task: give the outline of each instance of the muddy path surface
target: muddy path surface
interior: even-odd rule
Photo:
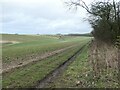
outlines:
[[[60,75],[61,75],[64,70],[66,70],[67,66],[70,65],[81,52],[82,50],[86,45],[86,44],[83,46],[75,53],[67,60],[57,67],[57,68],[52,71],[42,79],[39,81],[38,80],[38,84],[34,87],[37,88],[45,88],[45,86],[50,85],[48,84],[52,82]]]
[[[29,64],[33,62],[39,61],[49,57],[60,53],[66,50],[76,46],[77,45],[73,45],[71,46],[57,50],[49,52],[47,52],[43,54],[36,57],[36,58],[25,61],[15,61],[8,64],[9,63],[3,63],[2,66],[2,73],[8,72],[13,69],[21,67]]]

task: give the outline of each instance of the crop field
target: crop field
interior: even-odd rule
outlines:
[[[3,88],[16,88],[21,87],[23,88],[28,87],[28,88],[32,87],[36,87],[39,83],[39,81],[46,77],[47,75],[53,71],[59,66],[62,64],[72,56],[83,46],[91,40],[91,38],[90,37],[78,36],[68,36],[50,35],[26,35],[8,34],[3,34],[2,37],[1,45],[2,49],[2,82]]]

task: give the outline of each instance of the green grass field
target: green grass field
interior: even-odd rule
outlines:
[[[8,63],[15,60],[24,60],[22,61],[29,59],[28,57],[36,57],[41,54],[46,52],[55,50],[70,46],[78,43],[82,41],[85,41],[91,39],[88,37],[64,37],[64,39],[59,39],[59,37],[57,36],[45,36],[41,35],[37,36],[23,35],[2,35],[2,40],[5,41],[16,41],[21,43],[9,44],[3,44],[2,49],[3,56],[2,54],[3,63]]]
[[[52,51],[63,49],[72,46],[74,47],[72,47],[54,55],[44,58],[42,60],[38,58],[38,60],[34,62],[29,63],[20,67],[15,68],[3,73],[2,74],[2,84],[3,88],[26,88],[35,87],[38,83],[39,80],[41,80],[52,71],[54,70],[60,65],[67,60],[79,50],[80,48],[91,40],[91,37],[77,36],[63,36],[61,37],[57,35],[17,35],[3,34],[2,37],[2,41],[6,42],[1,45],[2,53],[2,64],[4,65],[8,65],[12,63],[22,61],[22,62],[27,61],[28,61],[46,53],[47,52],[54,52]],[[115,87],[119,87],[118,82],[113,82],[118,80],[118,79],[113,77],[117,74],[111,73],[109,76],[114,78],[114,81],[110,80],[107,80],[106,76],[107,78],[106,70],[99,78],[94,76],[94,71],[92,65],[90,65],[89,56],[89,45],[85,45],[87,46],[83,48],[81,52],[75,59],[67,68],[67,69],[62,72],[61,75],[44,87],[47,88],[94,88]]]
[[[46,52],[48,52],[56,50],[70,46],[75,45],[77,45],[76,46],[66,50],[63,52],[58,54],[44,59],[40,61],[34,62],[22,67],[18,68],[16,68],[6,73],[3,73],[3,81],[2,81],[4,89],[5,88],[22,87],[31,87],[36,85],[38,81],[39,80],[40,80],[66,60],[70,57],[81,47],[86,43],[92,39],[89,37],[75,37],[65,36],[61,38],[58,37],[60,36],[38,35],[13,35],[6,34],[2,35],[2,40],[5,41],[15,41],[19,43],[7,43],[2,45],[2,58],[3,63],[7,63],[8,65],[11,61],[12,62],[21,60],[26,61],[30,59],[28,58],[32,56],[33,58],[45,53]]]

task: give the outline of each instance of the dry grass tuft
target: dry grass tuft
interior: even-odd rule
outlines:
[[[107,83],[106,87],[110,87],[115,86],[115,87],[119,86],[118,83],[119,83],[118,78],[119,69],[118,64],[119,59],[118,56],[119,52],[118,54],[118,48],[114,47],[116,46],[106,44],[102,42],[94,41],[93,40],[90,46],[89,53],[89,57],[90,65],[92,66],[93,72],[93,76],[94,80],[95,80],[99,81],[95,83],[98,83],[100,80],[102,84],[103,83],[106,82]]]

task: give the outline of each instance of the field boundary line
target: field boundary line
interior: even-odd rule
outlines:
[[[9,64],[8,67],[4,68],[2,68],[2,73],[5,73],[10,71],[11,70],[22,67],[23,66],[25,66],[33,62],[41,61],[42,60],[49,57],[54,55],[57,54],[58,54],[66,50],[76,46],[77,45],[74,45],[60,49],[49,52],[42,54],[41,55],[34,59],[28,60],[30,61],[19,62],[15,65],[10,64],[12,65]],[[3,67],[4,67],[4,66],[3,65]]]

